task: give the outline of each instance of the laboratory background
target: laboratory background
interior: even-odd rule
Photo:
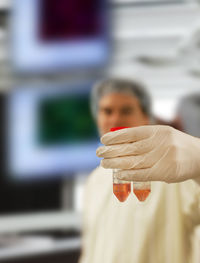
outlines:
[[[0,0],[0,155],[0,262],[14,263],[61,262],[77,263],[81,253],[81,238],[84,184],[91,171],[101,163],[96,154],[96,150],[100,143],[96,126],[90,112],[89,100],[92,87],[96,81],[113,76],[141,80],[146,86],[152,98],[154,118],[160,123],[177,126],[181,123],[181,130],[200,138],[200,0],[80,0]],[[195,263],[200,262],[200,229],[196,229],[193,252]]]

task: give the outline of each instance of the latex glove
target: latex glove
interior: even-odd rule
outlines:
[[[105,168],[111,168],[124,169],[118,171],[117,176],[120,179],[131,181],[164,181],[168,183],[176,182],[180,182],[185,180],[195,178],[199,184],[200,172],[200,139],[186,134],[168,126],[155,125],[151,126],[144,126],[133,128],[129,128],[107,133],[101,138],[101,142],[107,146],[102,146],[97,149],[97,156],[105,158],[101,161],[101,165]]]

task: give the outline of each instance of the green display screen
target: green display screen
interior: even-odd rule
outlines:
[[[39,142],[40,144],[49,146],[57,144],[74,143],[81,143],[81,142],[97,138],[97,134],[95,124],[92,118],[89,107],[89,100],[88,96],[72,95],[66,94],[53,97],[46,97],[40,100],[38,110],[38,133],[37,131]]]

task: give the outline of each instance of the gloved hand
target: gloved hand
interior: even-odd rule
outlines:
[[[128,128],[105,134],[101,139],[101,142],[107,146],[102,146],[97,149],[97,156],[105,158],[101,161],[101,165],[105,168],[115,168],[120,169],[116,175],[120,179],[134,181],[164,181],[168,183],[179,182],[189,179],[196,179],[199,184],[200,176],[200,139],[186,134],[168,126],[155,125],[151,126],[144,126],[133,128]]]

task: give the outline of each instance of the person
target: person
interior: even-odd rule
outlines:
[[[99,165],[92,173],[89,177],[85,188],[85,192],[83,216],[83,243],[82,254],[79,263],[148,263],[187,263],[192,262],[192,244],[191,242],[194,229],[200,222],[200,192],[199,185],[193,180],[187,180],[180,183],[168,184],[164,182],[152,181],[151,192],[145,202],[139,202],[132,192],[124,203],[120,203],[113,194],[112,183],[112,169],[106,169]],[[123,130],[112,132],[114,140],[120,137],[127,142],[123,152],[134,149],[134,144],[128,139],[127,132],[138,130],[137,135],[144,139],[138,150],[145,151],[154,146],[145,142],[146,134],[145,130],[153,130],[150,98],[142,85],[134,81],[113,78],[103,81],[97,84],[92,91],[91,101],[92,105],[92,111],[95,116],[100,135],[103,135],[102,142],[109,145],[100,148],[99,155],[106,157],[105,161],[112,161],[113,155],[115,155],[116,147],[121,147],[121,139],[119,139],[119,145],[112,145],[111,134],[109,131],[111,127],[121,126],[132,127]],[[155,133],[148,133],[149,138],[154,137],[155,143],[162,144],[159,134]],[[140,160],[136,165],[137,167],[144,161]],[[144,129],[143,135],[139,132]],[[167,132],[165,138],[169,138]],[[105,156],[109,153],[111,157]],[[124,136],[117,136],[124,133]],[[138,154],[137,151],[133,154]]]

